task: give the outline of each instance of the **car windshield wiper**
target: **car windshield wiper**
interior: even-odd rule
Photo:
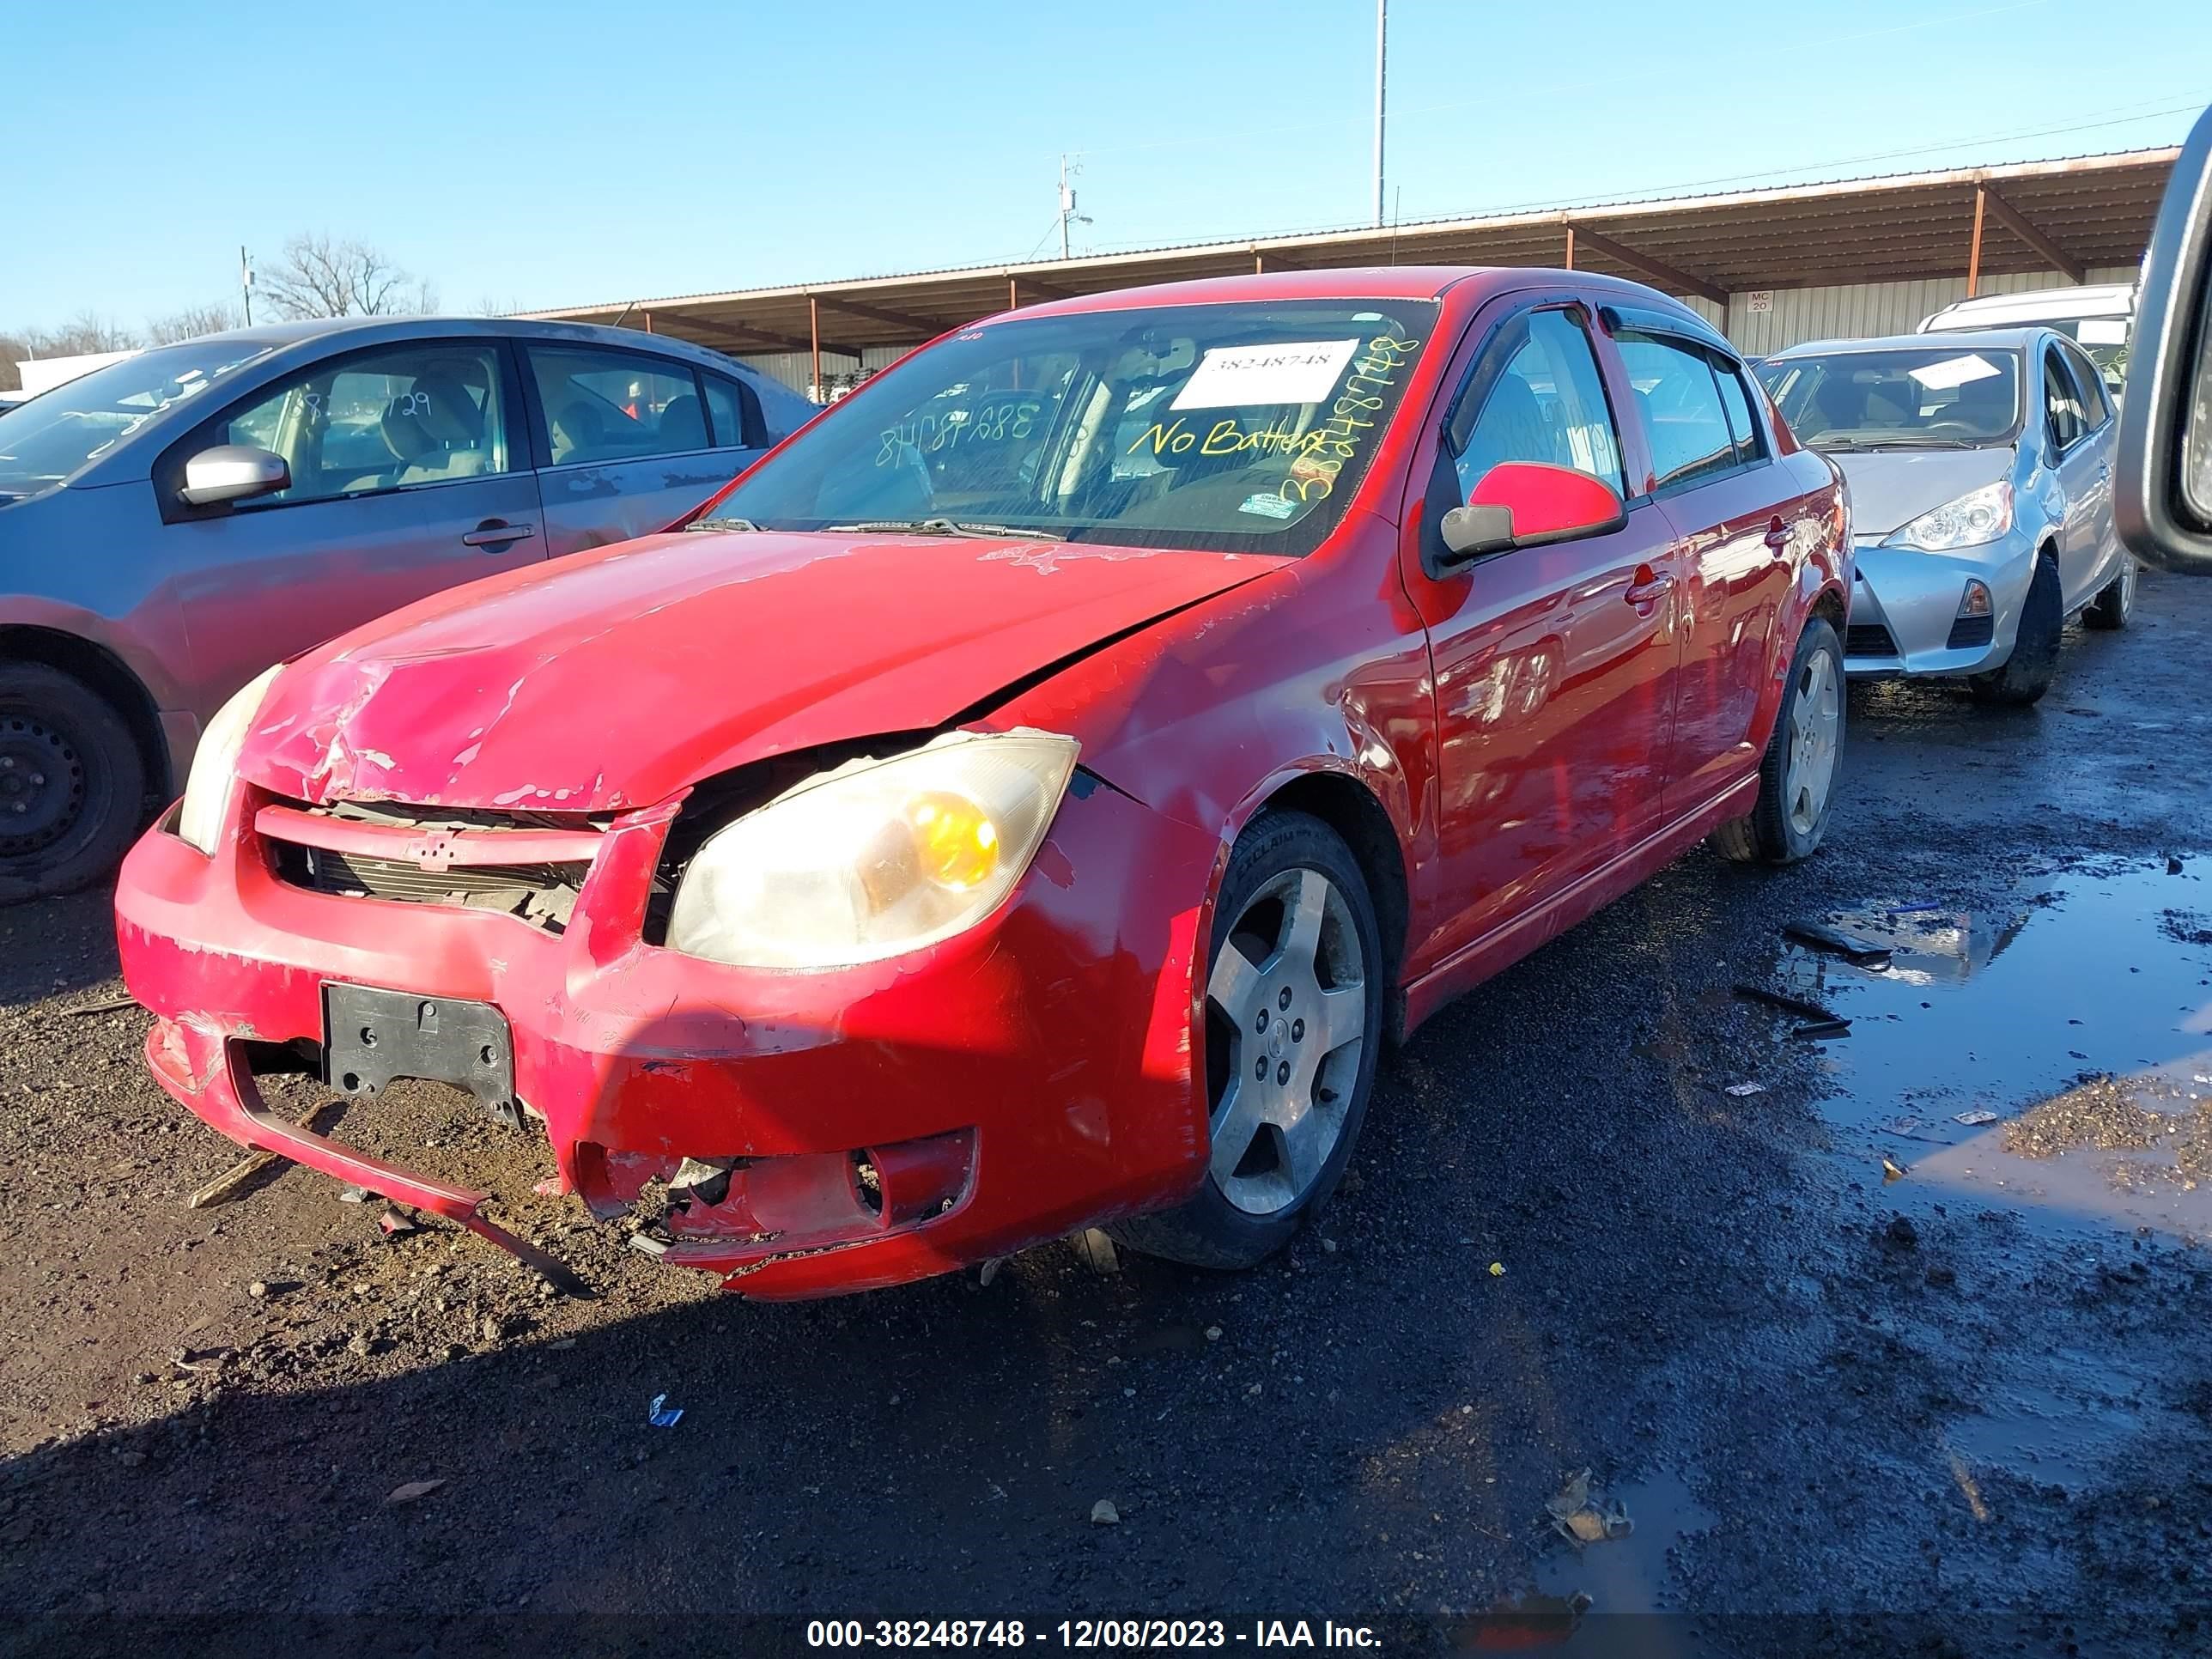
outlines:
[[[714,517],[697,520],[684,526],[688,532],[758,532],[762,527],[750,520],[741,517]]]
[[[917,520],[880,520],[828,526],[830,532],[867,533],[878,532],[919,534],[997,539],[1066,540],[1062,533],[1036,527],[1007,526],[987,522],[957,521],[940,516]]]
[[[1942,449],[1970,449],[1982,447],[1975,441],[1959,438],[1900,436],[1896,438],[1825,441],[1817,444],[1815,447],[1831,450]]]

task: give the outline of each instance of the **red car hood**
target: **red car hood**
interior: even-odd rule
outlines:
[[[616,545],[433,596],[334,641],[294,663],[274,684],[241,752],[240,775],[278,793],[318,802],[337,799],[552,811],[608,811],[658,803],[689,782],[765,756],[836,740],[935,726],[1021,678],[1114,635],[1265,574],[1281,562],[1259,556],[950,538],[739,532],[667,534]]]

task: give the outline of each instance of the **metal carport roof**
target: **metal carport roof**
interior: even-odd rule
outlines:
[[[1404,264],[1571,266],[1641,279],[1672,292],[1724,304],[1729,292],[1967,275],[1970,287],[1983,275],[2055,269],[2080,282],[2087,267],[2137,263],[2178,149],[2170,148],[1985,167],[1694,196],[1584,205],[1041,261],[611,302],[524,313],[535,318],[627,323],[737,353],[813,350],[856,356],[862,347],[912,345],[963,322],[1026,303],[1134,285],[1266,270]]]

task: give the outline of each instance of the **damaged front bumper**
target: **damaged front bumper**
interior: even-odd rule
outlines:
[[[1854,678],[1965,676],[2000,668],[2011,654],[2036,563],[2036,543],[2018,531],[1983,546],[1944,554],[1864,543],[1857,547],[1845,647],[1845,671]],[[1969,583],[1978,583],[1990,592],[1990,607],[1976,617],[1961,614]]]
[[[709,963],[645,942],[647,908],[674,805],[623,815],[583,847],[589,869],[560,931],[498,910],[320,891],[289,878],[262,826],[306,835],[298,809],[246,787],[214,859],[157,827],[129,855],[117,890],[118,933],[127,985],[159,1018],[147,1047],[154,1074],[172,1094],[227,1136],[455,1221],[541,1267],[558,1267],[483,1216],[483,1194],[391,1165],[270,1113],[253,1083],[254,1058],[278,1047],[322,1056],[331,988],[364,988],[497,1010],[510,1033],[513,1094],[546,1128],[560,1182],[605,1220],[623,1215],[654,1182],[672,1183],[664,1260],[715,1273],[750,1297],[799,1297],[892,1285],[1006,1253],[1100,1220],[1179,1200],[1201,1179],[1206,1144],[1203,1091],[1194,1085],[1193,944],[1218,842],[1088,779],[1063,801],[1048,837],[1011,899],[974,929],[907,956],[842,970],[777,973]],[[441,855],[464,865],[503,856],[485,831],[450,837]],[[400,830],[385,843],[352,823],[338,830],[356,858],[409,851]]]

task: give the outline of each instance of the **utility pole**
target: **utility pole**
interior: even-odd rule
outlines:
[[[1076,196],[1069,183],[1068,154],[1063,152],[1060,157],[1059,201],[1060,257],[1064,261],[1071,257],[1070,227],[1072,223],[1092,224],[1092,220],[1076,212]],[[1079,161],[1075,171],[1081,171]]]
[[[1379,229],[1384,223],[1385,130],[1387,36],[1387,0],[1377,0],[1375,86],[1374,167],[1373,225]]]
[[[252,291],[253,275],[250,257],[246,247],[242,245],[240,251],[244,325],[252,326]]]

